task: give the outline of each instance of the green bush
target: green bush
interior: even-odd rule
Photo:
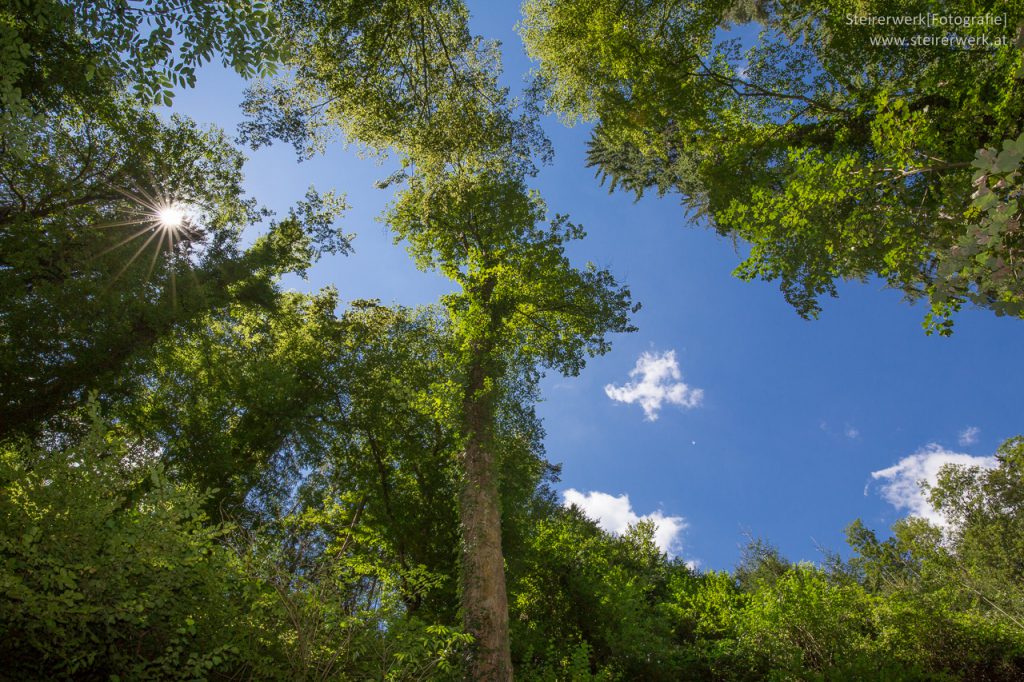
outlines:
[[[191,487],[172,484],[151,453],[129,445],[107,430],[95,426],[83,443],[72,448],[43,450],[26,445],[8,444],[0,450],[0,625],[5,634],[0,649],[6,671],[20,679],[199,679],[238,667],[249,634],[240,626],[246,580],[231,553],[217,542],[227,529],[209,524],[201,508],[205,497]]]

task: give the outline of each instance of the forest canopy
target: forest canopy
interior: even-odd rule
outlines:
[[[976,2],[817,0],[810,2],[713,0],[699,3],[550,0],[527,0],[520,29],[529,53],[538,61],[537,86],[545,95],[548,109],[569,121],[595,121],[587,160],[613,189],[678,195],[687,211],[705,217],[709,227],[751,246],[735,273],[742,278],[778,281],[787,301],[804,317],[817,317],[822,295],[836,296],[836,280],[877,277],[912,300],[925,298],[931,305],[925,328],[950,333],[953,313],[967,303],[1019,318],[1022,314],[1020,164],[1024,150],[1024,10],[1014,2]],[[975,41],[980,49],[964,47],[950,40]],[[906,18],[880,25],[878,19]]]
[[[734,571],[701,571],[659,546],[656,521],[641,519],[619,534],[606,531],[579,507],[561,504],[538,410],[544,373],[574,377],[635,328],[639,303],[611,269],[575,261],[573,248],[588,236],[570,216],[550,211],[534,182],[553,149],[541,125],[541,108],[594,123],[589,160],[613,188],[678,194],[715,229],[752,245],[740,275],[777,279],[799,313],[813,317],[838,278],[877,276],[912,297],[931,299],[935,329],[950,331],[949,315],[966,302],[1020,318],[1020,164],[1024,156],[1020,45],[970,55],[936,48],[886,61],[842,20],[864,3],[708,0],[702,3],[527,0],[520,29],[537,66],[535,88],[518,96],[502,84],[501,46],[470,31],[470,10],[459,0],[8,2],[0,12],[0,651],[7,674],[22,680],[678,680],[1018,680],[1024,670],[1024,438],[1003,442],[990,467],[946,466],[926,493],[934,520],[907,516],[884,533],[853,520],[846,549],[814,563],[789,561],[769,541],[752,537]],[[392,198],[381,219],[418,268],[445,276],[454,289],[434,304],[415,307],[288,290],[283,277],[306,274],[320,258],[350,254],[346,197],[311,188],[278,217],[245,192],[243,150],[286,141],[305,159],[340,140],[394,160],[398,170],[376,184]],[[152,108],[197,81],[199,66],[213,60],[249,79],[239,137]],[[966,8],[922,0],[914,10]],[[1008,6],[1002,16],[1015,27],[1024,16]]]

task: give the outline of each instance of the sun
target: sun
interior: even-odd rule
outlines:
[[[202,204],[180,194],[166,190],[154,179],[155,188],[147,189],[143,187],[125,188],[111,184],[110,189],[124,197],[127,201],[116,206],[112,220],[91,225],[92,228],[119,230],[120,234],[112,233],[108,245],[104,245],[92,258],[99,258],[121,248],[126,250],[125,259],[119,270],[110,280],[109,287],[148,251],[150,252],[144,278],[149,279],[161,258],[170,265],[166,268],[172,304],[176,296],[176,276],[183,263],[186,269],[200,259],[206,235],[202,225],[206,214]],[[135,242],[134,252],[128,245]]]
[[[156,214],[156,221],[159,226],[166,230],[177,230],[181,228],[185,220],[185,212],[180,206],[173,204],[169,204],[160,207]]]
[[[190,258],[194,256],[192,245],[202,241],[202,233],[196,223],[200,215],[196,212],[194,203],[169,194],[158,187],[155,191],[149,192],[141,188],[131,190],[111,185],[112,189],[129,200],[129,204],[121,208],[119,219],[93,225],[91,227],[108,229],[129,228],[127,235],[110,245],[98,252],[95,257],[103,256],[132,242],[136,242],[137,248],[128,255],[120,270],[111,280],[112,285],[152,245],[152,252],[145,278],[150,277],[162,254],[175,261],[179,257]],[[173,299],[175,271],[172,267],[169,272]]]

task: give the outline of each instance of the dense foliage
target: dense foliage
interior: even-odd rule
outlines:
[[[458,565],[451,538],[457,526],[451,510],[431,513],[415,500],[431,494],[418,461],[393,471],[406,482],[339,470],[307,487],[303,503],[256,527],[239,521],[211,523],[195,486],[176,480],[154,448],[102,423],[94,404],[83,416],[87,436],[68,449],[8,445],[3,449],[0,587],[3,591],[3,656],[19,679],[229,679],[444,679],[457,676],[469,641],[452,624],[457,599],[451,582]],[[507,492],[523,512],[508,519],[509,589],[514,663],[520,679],[726,680],[789,679],[1016,680],[1024,673],[1024,602],[1018,546],[1024,541],[1019,502],[1024,458],[1024,441],[1005,443],[995,470],[947,468],[931,499],[952,525],[946,533],[918,518],[900,522],[884,542],[858,522],[849,527],[852,556],[818,565],[789,563],[763,542],[752,543],[736,573],[695,573],[679,560],[670,560],[654,546],[652,525],[642,524],[620,537],[610,536],[573,508],[560,508],[542,486],[528,494]],[[537,482],[544,470],[533,465],[509,473]],[[419,504],[416,512],[392,516],[399,501]],[[427,522],[434,528],[404,535],[402,525]]]
[[[538,60],[538,86],[546,94],[549,108],[569,120],[595,120],[588,161],[611,185],[640,194],[648,190],[678,194],[688,211],[704,216],[712,229],[750,244],[749,253],[735,273],[744,279],[778,280],[786,298],[802,316],[818,316],[822,295],[836,295],[836,280],[876,276],[911,299],[929,299],[928,329],[950,332],[950,314],[969,302],[1003,315],[1022,316],[1020,167],[1024,109],[1024,15],[1020,4],[991,0],[812,0],[713,0],[697,3],[602,0],[528,0],[521,28],[529,53]],[[927,16],[997,18],[998,25],[982,21],[925,27],[916,23],[868,23],[895,17]]]
[[[0,119],[0,654],[2,674],[18,680],[400,680],[509,679],[539,680],[1016,680],[1024,675],[1024,438],[1004,443],[993,469],[946,468],[929,496],[946,526],[906,518],[883,539],[857,521],[848,530],[850,551],[815,564],[792,564],[765,542],[753,541],[735,572],[699,572],[659,550],[650,521],[613,536],[555,498],[558,469],[544,458],[543,427],[534,411],[542,371],[578,374],[588,358],[608,351],[611,333],[630,331],[630,293],[606,270],[570,262],[565,247],[585,233],[565,215],[552,215],[528,182],[549,151],[530,100],[517,101],[499,86],[498,47],[470,34],[465,5],[445,0],[282,2],[269,6],[230,2],[13,2],[0,11]],[[384,219],[420,267],[439,270],[459,288],[436,305],[413,309],[366,300],[342,305],[332,288],[308,295],[282,290],[281,275],[302,274],[324,253],[347,254],[351,239],[335,226],[345,200],[312,190],[276,221],[242,192],[242,155],[220,131],[154,115],[145,103],[170,83],[191,84],[192,68],[217,54],[246,75],[282,59],[284,76],[252,85],[242,137],[257,145],[284,139],[308,155],[337,135],[379,154],[397,154],[403,169],[379,184],[398,188]],[[961,147],[975,159],[977,224],[1013,231],[1019,142],[990,149],[972,138]],[[770,2],[730,6],[730,21],[777,16]],[[263,224],[262,234],[243,247],[242,230]],[[596,92],[572,105],[604,106]]]

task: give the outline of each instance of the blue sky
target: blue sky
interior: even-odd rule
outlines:
[[[662,525],[661,541],[675,553],[710,570],[734,567],[746,532],[774,543],[792,560],[821,560],[820,548],[843,550],[843,528],[857,517],[880,532],[907,512],[926,513],[915,497],[914,481],[933,473],[942,461],[986,463],[1001,440],[1022,432],[1019,391],[1024,382],[1024,324],[977,310],[960,314],[953,338],[926,337],[921,328],[924,306],[910,306],[877,282],[843,284],[838,299],[826,301],[820,321],[802,321],[785,302],[774,283],[743,283],[730,275],[740,259],[731,242],[687,221],[675,197],[642,199],[607,192],[584,166],[586,127],[566,128],[549,118],[544,125],[555,146],[555,164],[543,169],[535,183],[553,212],[567,213],[588,230],[588,238],[569,249],[574,260],[610,268],[644,306],[634,319],[641,331],[615,338],[613,352],[590,362],[579,378],[547,377],[539,413],[545,421],[547,457],[563,466],[559,488],[611,530],[649,513]],[[282,216],[310,185],[345,193],[352,207],[340,223],[343,231],[357,233],[353,256],[326,259],[312,269],[308,280],[288,279],[287,286],[307,290],[336,285],[343,300],[370,298],[407,305],[432,303],[452,286],[438,275],[419,272],[377,219],[391,195],[372,186],[389,171],[336,145],[322,157],[298,164],[291,146],[280,144],[251,153],[245,176],[250,194]],[[244,83],[232,74],[213,66],[200,72],[198,88],[178,94],[173,110],[235,133]],[[506,82],[518,89],[530,67],[513,27],[519,15],[515,3],[470,3],[478,9],[472,24],[475,32],[504,42]],[[652,422],[640,404],[612,400],[605,387],[616,386],[620,397],[630,397],[631,372],[645,353],[650,368],[671,371],[670,351],[682,378],[655,385],[651,373],[644,387],[652,399],[663,393],[691,406],[663,401]]]

